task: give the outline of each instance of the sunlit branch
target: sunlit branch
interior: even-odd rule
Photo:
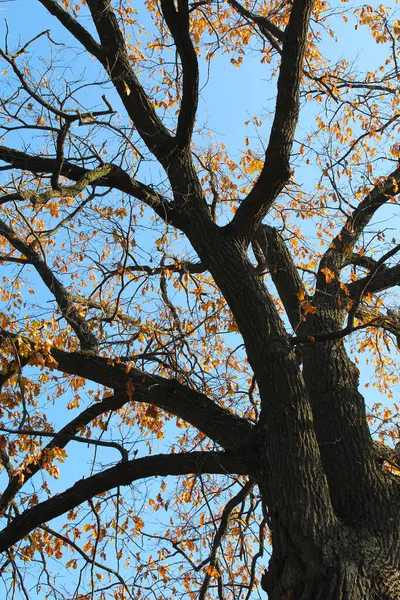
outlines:
[[[83,192],[89,185],[95,185],[97,181],[110,174],[114,169],[113,165],[104,164],[97,167],[92,170],[88,171],[78,179],[75,185],[67,186],[62,186],[58,185],[43,192],[39,192],[31,190],[25,190],[20,192],[20,196],[25,200],[29,200],[34,206],[45,204],[54,198],[69,197],[75,197]],[[62,172],[62,162],[60,165]],[[58,175],[56,172],[53,173]]]
[[[171,202],[166,198],[157,192],[151,187],[136,180],[131,178],[128,173],[118,166],[113,165],[111,171],[106,175],[101,177],[93,182],[96,186],[107,187],[126,193],[136,198],[153,209],[162,219],[167,221],[178,227],[180,222]],[[23,170],[27,170],[34,174],[44,173],[49,174],[54,173],[57,167],[57,162],[55,158],[48,158],[36,155],[31,155],[12,148],[0,145],[0,161],[10,164],[10,168]],[[82,181],[82,179],[92,171],[67,161],[64,161],[61,171],[62,175],[74,181]]]
[[[200,473],[225,474],[246,474],[248,468],[237,454],[224,452],[190,452],[181,454],[171,454],[150,456],[122,463],[80,481],[65,491],[39,504],[28,509],[18,516],[0,532],[0,551],[6,551],[36,528],[44,523],[64,514],[97,495],[119,486],[129,485],[137,480],[158,476],[195,474]]]
[[[8,256],[4,255],[0,255],[0,262],[7,262],[19,264],[23,265],[30,264],[30,261],[21,257]]]

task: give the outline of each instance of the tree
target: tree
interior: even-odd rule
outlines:
[[[264,2],[147,0],[138,11],[127,1],[90,0],[74,5],[64,0],[37,0],[38,15],[51,14],[55,26],[15,45],[8,30],[0,55],[4,76],[1,103],[1,262],[3,266],[1,329],[1,449],[2,478],[0,550],[4,552],[1,575],[23,597],[29,597],[33,576],[40,597],[69,598],[228,598],[394,600],[400,596],[399,556],[400,505],[397,405],[392,402],[400,324],[395,287],[400,283],[399,244],[387,220],[396,215],[399,177],[399,22],[385,6],[335,7],[321,1]],[[219,59],[245,70],[247,61],[260,61],[271,78],[270,132],[258,114],[247,121],[248,132],[239,157],[209,132],[198,104],[208,72]],[[349,39],[356,28],[368,33],[381,65],[362,73],[350,57],[335,59],[334,37]],[[368,412],[360,390],[359,362],[363,352],[374,369],[376,402]],[[273,549],[268,561],[260,562],[269,541]],[[71,469],[66,448],[75,460]]]

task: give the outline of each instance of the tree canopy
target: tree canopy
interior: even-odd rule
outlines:
[[[97,599],[172,598],[243,600],[268,596],[272,600],[365,599],[394,600],[400,596],[399,513],[398,345],[400,340],[398,199],[400,175],[399,98],[400,23],[393,6],[302,0],[198,0],[147,0],[137,7],[128,0],[40,0],[18,3],[18,10],[36,14],[27,34],[6,23],[0,61],[3,76],[0,97],[0,297],[0,453],[1,577],[11,598]],[[220,85],[222,73],[234,82],[226,94]],[[368,387],[368,407],[361,394]]]

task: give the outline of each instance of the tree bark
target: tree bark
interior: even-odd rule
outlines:
[[[379,536],[372,533],[366,528],[359,529],[347,527],[339,521],[332,531],[332,535],[323,543],[312,543],[308,540],[299,536],[297,531],[290,530],[282,526],[278,534],[280,543],[276,543],[274,535],[274,551],[267,570],[262,577],[261,585],[270,600],[396,600],[400,593],[400,583],[398,541],[398,535],[394,536],[392,532],[382,532]]]

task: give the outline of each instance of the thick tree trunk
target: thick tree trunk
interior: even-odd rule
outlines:
[[[392,546],[393,540],[389,533],[386,540],[372,537],[367,534],[349,530],[340,525],[332,538],[321,547],[297,536],[296,543],[289,547],[282,553],[283,548],[277,548],[274,542],[274,551],[268,569],[264,574],[261,583],[262,587],[267,593],[268,600],[398,600],[400,596],[400,571],[398,567],[398,549]]]

